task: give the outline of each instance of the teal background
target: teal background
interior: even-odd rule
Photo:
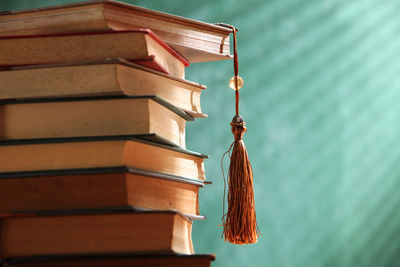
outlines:
[[[233,74],[232,61],[211,62],[194,64],[187,69],[187,78],[209,86],[202,96],[202,108],[210,117],[190,123],[187,130],[188,148],[211,155],[205,166],[208,177],[213,183],[201,192],[200,208],[208,220],[196,222],[192,232],[196,253],[216,253],[217,259],[212,266],[323,267],[400,267],[400,103],[400,1],[388,0],[343,1],[339,0],[306,0],[234,1],[230,0],[184,1],[131,0],[126,2],[207,22],[223,22],[233,24],[239,28],[238,43],[240,74],[246,83],[241,92],[240,109],[247,122],[248,130],[245,139],[255,174],[255,193],[258,222],[262,236],[257,244],[236,247],[221,240],[222,193],[223,185],[220,167],[220,158],[232,141],[229,124],[234,112],[234,93],[226,85]],[[22,9],[78,1],[12,0],[0,0],[0,10]]]

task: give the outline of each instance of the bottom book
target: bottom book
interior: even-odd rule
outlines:
[[[211,262],[215,260],[215,255],[210,254],[206,255],[98,255],[76,256],[46,257],[21,258],[17,259],[9,259],[4,262],[3,267],[9,266],[31,267],[35,267],[39,266],[44,267],[62,267],[71,266],[94,267],[107,267],[111,266],[116,267],[130,266],[143,267],[209,267]]]
[[[0,217],[0,258],[13,258],[35,256],[106,253],[123,253],[194,254],[191,236],[192,223],[189,219],[177,212],[171,211],[114,212],[106,211],[97,213],[73,214],[33,215],[16,215]]]

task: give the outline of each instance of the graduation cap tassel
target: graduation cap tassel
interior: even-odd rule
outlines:
[[[223,157],[228,153],[230,156],[230,163],[228,175],[228,210],[225,214],[225,201],[223,206],[224,214],[222,219],[223,225],[223,235],[226,241],[235,244],[248,244],[257,242],[259,236],[259,232],[256,220],[255,204],[253,186],[253,173],[246,148],[243,140],[243,136],[247,129],[246,124],[243,119],[239,114],[239,90],[243,85],[243,80],[238,74],[238,63],[236,39],[236,28],[232,26],[233,32],[234,56],[234,72],[235,76],[230,80],[230,87],[235,90],[236,106],[236,114],[230,123],[232,132],[234,136],[234,141]],[[224,190],[224,202],[225,200],[225,188]]]

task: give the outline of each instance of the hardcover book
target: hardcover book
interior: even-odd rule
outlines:
[[[173,253],[190,254],[194,253],[191,237],[192,222],[181,214],[171,211],[157,211],[112,213],[106,211],[92,214],[76,214],[34,215],[4,216],[0,217],[0,257],[4,258],[49,255],[81,254],[98,253],[131,253],[135,252],[158,253]]]
[[[0,140],[34,139],[97,136],[110,136],[131,135],[146,136],[154,134],[160,137],[169,144],[185,147],[185,128],[186,120],[194,120],[190,116],[168,103],[154,96],[126,97],[116,97],[79,98],[61,99],[45,99],[18,101],[6,101],[0,102],[0,111],[2,118],[0,125]]]
[[[18,173],[13,173],[6,177],[0,178],[0,214],[11,214],[37,212],[43,212],[55,210],[109,209],[123,209],[131,207],[158,210],[177,210],[193,219],[201,219],[198,200],[199,188],[205,184],[201,181],[130,168],[99,168],[97,169],[88,169],[57,171],[53,171]]]
[[[71,32],[82,32],[112,30],[130,30],[136,28],[147,28],[152,30],[163,40],[191,62],[197,62],[230,59],[229,36],[233,29],[198,21],[160,12],[115,1],[103,0],[99,1],[93,1],[19,11],[3,12],[0,16],[0,36],[49,34]]]
[[[135,64],[122,59],[111,59],[99,61],[83,62],[71,64],[60,64],[17,67],[13,67],[8,70],[0,71],[0,99],[48,98],[63,97],[100,96],[124,95],[133,96],[154,95],[182,109],[194,117],[206,117],[201,113],[200,98],[200,94],[206,87],[202,85],[182,79]]]
[[[152,254],[148,255],[142,254],[115,254],[113,255],[107,254],[101,255],[84,255],[78,256],[74,255],[60,256],[36,257],[19,258],[15,259],[9,259],[4,263],[4,267],[10,266],[21,267],[68,267],[72,266],[91,267],[107,267],[111,266],[116,267],[124,267],[128,266],[143,267],[188,267],[186,266],[195,267],[210,267],[210,263],[215,260],[215,255],[211,254],[199,254],[189,255],[175,254],[171,255],[159,254]]]
[[[150,30],[144,29],[134,29],[136,30],[75,33],[55,34],[23,36],[16,36],[0,37],[0,66],[33,65],[59,63],[65,63],[96,60],[100,60],[108,58],[122,58],[161,71],[174,75],[180,78],[184,78],[185,66],[189,66],[189,63],[154,34]]]
[[[54,139],[32,140],[4,141],[0,143],[0,177],[7,177],[11,174],[17,172],[22,172],[81,169],[92,168],[110,168],[121,167],[134,168],[197,180],[205,181],[204,160],[207,156],[180,148],[142,140],[133,138],[129,136],[116,136],[112,137],[63,138]]]

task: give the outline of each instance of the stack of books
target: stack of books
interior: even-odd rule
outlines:
[[[5,259],[6,266],[209,266],[215,255],[195,255],[191,238],[192,221],[205,218],[199,212],[199,189],[206,184],[204,165],[205,155],[186,150],[185,137],[185,122],[207,116],[201,112],[200,95],[206,86],[185,80],[185,68],[190,63],[226,59],[230,58],[229,47],[230,29],[112,1],[94,1],[83,3],[0,14],[0,258]]]

